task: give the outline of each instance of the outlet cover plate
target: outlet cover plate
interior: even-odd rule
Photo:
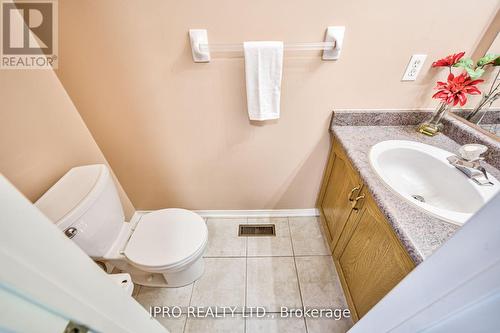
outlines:
[[[415,81],[427,57],[427,55],[423,54],[413,54],[406,68],[405,72],[403,76],[402,81]]]

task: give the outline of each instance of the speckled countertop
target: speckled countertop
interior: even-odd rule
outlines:
[[[396,234],[416,264],[418,264],[427,258],[461,227],[436,218],[420,210],[390,190],[376,174],[370,165],[368,155],[370,148],[376,143],[387,140],[407,140],[416,141],[432,145],[455,153],[461,145],[443,134],[432,137],[428,137],[415,131],[415,126],[429,113],[425,112],[368,112],[339,112],[335,111],[330,128],[335,137],[344,149],[353,166],[358,170],[365,184],[374,198],[377,204],[393,228]],[[500,171],[486,164],[485,169],[500,180]],[[379,124],[369,126],[366,124]]]

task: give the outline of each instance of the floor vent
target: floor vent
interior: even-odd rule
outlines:
[[[244,237],[261,236],[276,236],[275,225],[273,224],[241,224],[240,223],[239,228],[238,236]]]

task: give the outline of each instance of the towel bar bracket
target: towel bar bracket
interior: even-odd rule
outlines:
[[[330,49],[326,49],[323,51],[322,60],[338,60],[343,45],[343,41],[345,32],[345,26],[331,26],[327,28],[325,35],[325,42],[334,42],[335,46]]]
[[[207,30],[203,29],[190,29],[189,32],[191,46],[193,61],[196,62],[210,62],[210,54],[209,50],[202,51],[199,46],[203,44],[208,44],[208,35]]]

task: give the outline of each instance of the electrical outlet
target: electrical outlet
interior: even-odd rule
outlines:
[[[405,72],[403,76],[402,81],[415,81],[426,59],[427,55],[421,54],[416,54],[411,57],[410,61],[407,66]]]

